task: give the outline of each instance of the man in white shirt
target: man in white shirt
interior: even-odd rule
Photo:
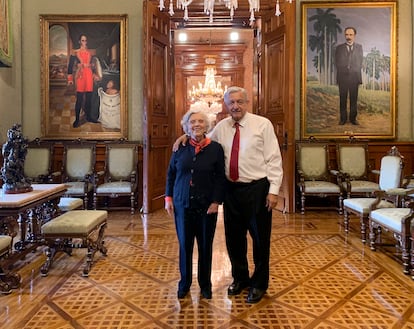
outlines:
[[[225,159],[225,170],[228,181],[224,205],[224,222],[227,248],[232,266],[232,274],[234,281],[228,288],[228,295],[239,295],[245,288],[250,287],[247,303],[256,303],[261,300],[268,287],[269,277],[269,263],[272,220],[272,209],[277,205],[277,197],[283,178],[282,160],[279,146],[272,123],[266,118],[248,112],[249,104],[246,89],[239,87],[229,87],[224,94],[224,102],[230,115],[218,123],[210,134],[210,138],[220,143],[224,149]],[[240,136],[238,162],[238,177],[235,181],[230,178],[230,161],[234,135],[236,130],[235,123],[239,125]],[[255,268],[251,278],[249,275],[247,255],[247,231],[251,235],[253,242],[253,249]]]

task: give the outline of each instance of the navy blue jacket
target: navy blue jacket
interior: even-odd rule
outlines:
[[[226,182],[224,164],[224,154],[222,146],[216,142],[212,141],[195,156],[195,149],[189,142],[184,146],[180,145],[179,149],[175,152],[173,152],[168,169],[165,195],[173,197],[173,201],[174,207],[179,207],[190,208],[190,201],[192,206],[196,205],[207,208],[213,202],[222,203],[224,197],[224,193]]]

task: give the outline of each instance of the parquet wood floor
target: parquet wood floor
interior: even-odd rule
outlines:
[[[269,289],[261,302],[252,306],[245,302],[247,292],[239,296],[227,296],[227,287],[232,281],[229,261],[226,252],[222,219],[220,214],[214,243],[213,266],[213,298],[209,300],[201,298],[195,274],[190,294],[183,301],[176,298],[178,276],[178,249],[173,221],[163,210],[147,215],[131,215],[127,212],[110,212],[105,242],[108,249],[107,258],[96,253],[96,260],[88,278],[82,277],[82,267],[85,250],[75,250],[72,257],[62,254],[57,257],[47,277],[40,277],[39,270],[45,258],[40,248],[19,264],[18,271],[22,276],[22,287],[11,294],[0,296],[0,327],[11,329],[81,329],[230,328],[234,329],[249,328],[303,328],[334,329],[357,328],[409,328],[414,329],[414,281],[402,273],[402,267],[395,258],[393,247],[373,252],[359,240],[358,220],[351,221],[351,233],[344,235],[341,217],[334,211],[308,211],[306,215],[274,213],[271,254],[271,280]]]

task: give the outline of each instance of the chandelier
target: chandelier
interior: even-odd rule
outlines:
[[[190,100],[202,100],[206,102],[211,105],[213,103],[221,100],[225,91],[227,88],[227,86],[222,87],[221,81],[216,82],[216,76],[217,72],[215,64],[216,60],[212,57],[207,57],[205,60],[206,66],[205,64],[203,75],[204,73],[204,85],[199,81],[197,87],[193,85],[191,89],[187,92]]]
[[[251,26],[255,20],[255,12],[259,11],[260,7],[260,0],[247,0],[249,4],[249,8],[250,16],[249,20]],[[209,22],[212,23],[213,22],[214,8],[216,0],[208,0],[204,0],[204,13],[209,16]],[[184,14],[183,19],[187,22],[189,18],[188,13],[188,7],[194,0],[176,0],[176,8],[179,9],[184,10]],[[218,0],[216,1],[220,3],[224,3],[229,10],[230,19],[232,20],[234,16],[235,11],[238,7],[238,0]],[[292,3],[293,0],[276,0],[275,15],[280,17],[281,13],[280,8],[280,3],[286,1]],[[172,16],[175,14],[173,4],[174,0],[169,0],[169,15]],[[165,0],[159,0],[159,8],[162,12],[165,8]]]

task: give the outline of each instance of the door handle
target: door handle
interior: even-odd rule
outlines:
[[[288,133],[286,132],[285,131],[284,136],[283,144],[282,146],[283,150],[287,151],[288,147]]]

